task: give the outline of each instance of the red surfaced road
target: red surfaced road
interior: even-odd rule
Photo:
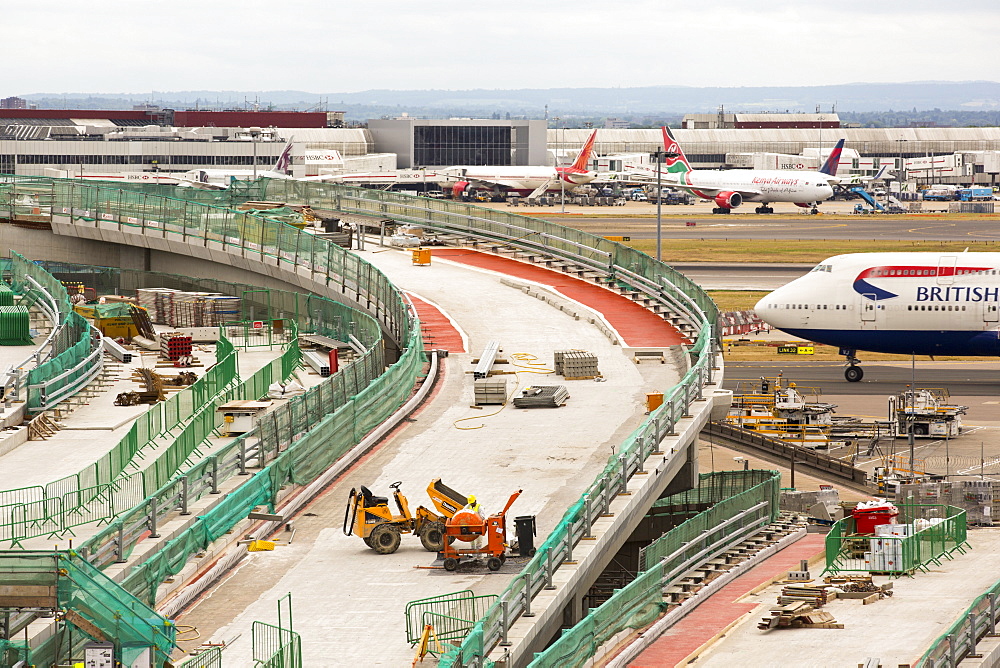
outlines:
[[[632,301],[611,291],[583,280],[541,267],[508,258],[466,249],[433,249],[433,256],[521,278],[551,287],[567,297],[602,313],[611,326],[619,333],[627,347],[655,347],[688,343],[678,330],[658,316]]]
[[[408,294],[420,319],[425,350],[441,349],[457,353],[466,353],[461,335],[451,322],[441,311],[437,306],[423,300],[409,292]]]
[[[757,602],[740,602],[736,600],[781,573],[791,570],[798,570],[799,562],[814,556],[823,549],[825,537],[822,533],[807,535],[751,569],[722,588],[667,631],[633,661],[628,664],[630,668],[661,668],[675,666],[741,616],[757,607]]]

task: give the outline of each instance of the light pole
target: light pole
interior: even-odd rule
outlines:
[[[253,179],[257,180],[257,140],[262,131],[260,127],[251,127],[247,129],[252,139],[253,151]]]
[[[663,151],[658,148],[655,153],[657,166],[656,168],[657,178],[656,199],[657,197],[657,223],[656,246],[656,260],[661,262],[661,242],[662,238],[661,229],[661,220],[662,192],[661,186],[662,180],[662,161]]]

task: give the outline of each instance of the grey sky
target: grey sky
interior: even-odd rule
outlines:
[[[561,0],[444,3],[420,1],[349,2],[334,0],[174,0],[164,3],[105,0],[78,2],[36,0],[29,3],[5,3],[0,95],[73,92],[126,93],[189,90],[301,90],[315,93],[350,92],[371,89],[447,89],[673,85],[706,86],[822,85],[862,81],[1000,80],[997,36],[1000,32],[1000,4],[994,0],[963,0],[960,7],[934,0],[822,0],[632,0],[628,2]]]

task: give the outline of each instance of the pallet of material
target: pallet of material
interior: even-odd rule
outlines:
[[[514,398],[513,403],[516,408],[552,408],[562,406],[570,396],[565,386],[534,386],[523,389],[521,396]]]

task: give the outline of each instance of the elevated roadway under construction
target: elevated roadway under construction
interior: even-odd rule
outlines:
[[[489,511],[499,509],[512,490],[525,490],[511,514],[535,514],[539,522],[539,542],[607,462],[619,444],[646,419],[645,393],[671,389],[690,366],[683,335],[663,320],[625,297],[558,272],[462,250],[445,259],[445,251],[428,267],[414,266],[408,252],[369,247],[364,256],[425,304],[441,313],[429,349],[460,340],[464,345],[443,361],[445,372],[431,402],[404,427],[364,458],[296,521],[296,541],[271,553],[257,554],[189,613],[202,634],[227,642],[245,633],[251,619],[270,619],[278,598],[292,592],[307,665],[398,665],[413,655],[402,628],[402,607],[412,599],[471,587],[478,593],[499,592],[517,571],[514,559],[498,573],[426,570],[434,556],[409,542],[392,556],[377,556],[357,538],[340,535],[347,488],[363,484],[384,495],[388,483],[401,479],[412,504],[422,503],[422,488],[435,476],[460,490],[476,494]],[[300,275],[232,257],[164,235],[159,239],[118,230],[112,225],[77,226],[68,217],[53,216],[54,235],[38,230],[16,230],[9,247],[31,257],[114,265],[243,280],[254,279],[265,286],[322,291]],[[649,503],[668,490],[689,488],[698,475],[693,443],[713,404],[699,399],[662,444],[669,449],[655,469],[609,507],[611,517],[593,530],[601,539],[577,552],[580,569],[561,568],[558,597],[550,600],[550,609],[518,631],[520,664],[563,626],[583,616],[582,596],[641,519]],[[582,348],[598,354],[602,378],[572,382],[519,370],[517,385],[566,383],[571,395],[565,407],[548,410],[504,410],[492,418],[470,409],[471,384],[465,370],[486,341],[499,338],[506,353],[548,364],[555,349]],[[370,643],[355,640],[370,624],[372,614],[391,621],[374,661]],[[636,364],[632,348],[662,350],[665,360]],[[250,645],[246,638],[227,652],[227,659],[245,657]],[[456,429],[455,421],[472,416],[474,429]]]

